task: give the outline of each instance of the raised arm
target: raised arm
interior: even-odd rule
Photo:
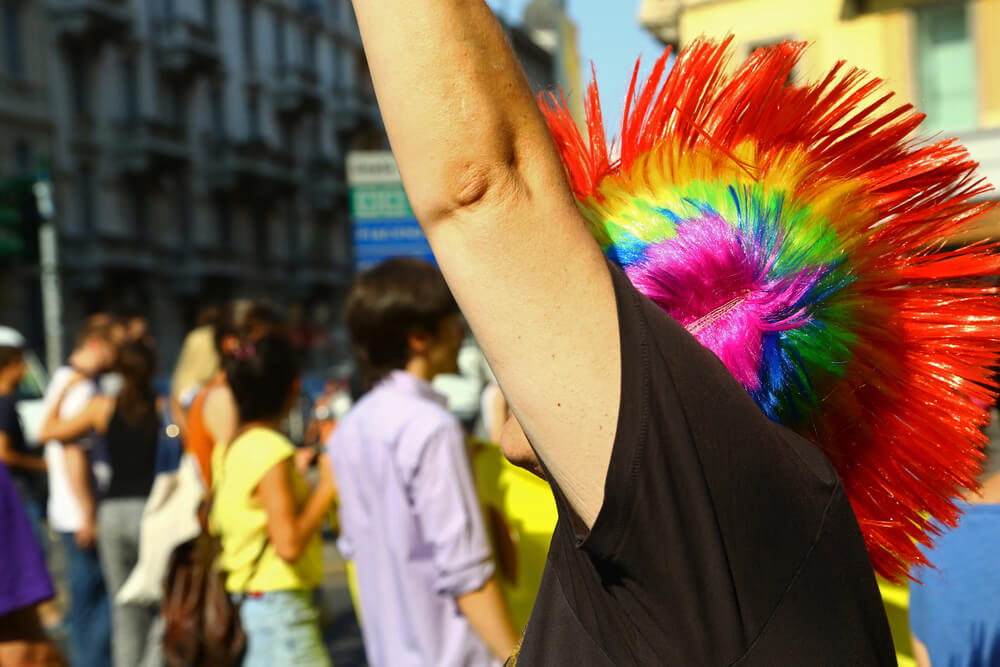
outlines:
[[[616,428],[620,387],[620,359],[616,311],[610,276],[605,261],[578,213],[540,110],[498,23],[484,0],[353,0],[385,125],[412,205],[447,280],[488,359],[508,401],[534,447],[580,518],[591,527],[601,505],[605,478]]]
[[[113,399],[103,396],[96,396],[90,400],[82,410],[71,417],[64,418],[60,417],[62,398],[46,419],[40,431],[40,440],[44,442],[50,440],[56,440],[64,442],[71,442],[81,438],[93,430],[102,433],[106,432],[111,413],[113,409]]]

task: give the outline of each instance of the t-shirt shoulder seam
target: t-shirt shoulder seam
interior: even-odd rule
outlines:
[[[734,667],[749,656],[764,633],[768,628],[770,623],[784,602],[786,597],[804,570],[817,546],[822,538],[830,511],[842,487],[841,481],[837,479],[836,483],[831,491],[824,509],[819,526],[809,547],[779,598],[756,634],[747,646],[746,650],[737,658],[733,662],[729,663],[729,667]]]

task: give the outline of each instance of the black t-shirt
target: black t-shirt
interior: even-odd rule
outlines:
[[[632,665],[727,666],[859,666],[896,664],[889,628],[860,530],[836,473],[819,449],[789,430],[769,421],[716,357],[659,308],[635,290],[621,271],[612,267],[621,337],[622,385],[618,426],[600,514],[584,540],[575,535],[566,500],[553,484],[560,513],[539,594],[516,661],[518,667],[565,665],[580,667]]]
[[[127,499],[146,498],[152,488],[155,472],[159,425],[156,408],[152,406],[148,416],[133,424],[122,417],[116,409],[109,423],[105,438],[108,457],[112,472],[111,482],[104,496],[105,499]]]
[[[6,434],[14,451],[27,456],[42,458],[41,451],[29,449],[24,436],[21,422],[14,397],[9,395],[0,395],[0,431]],[[8,466],[8,470],[13,481],[15,488],[22,499],[32,499],[40,502],[44,501],[45,491],[45,472],[38,470],[33,470],[15,466]]]

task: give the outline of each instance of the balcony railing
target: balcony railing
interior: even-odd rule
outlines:
[[[212,28],[184,18],[174,17],[159,22],[154,28],[154,37],[159,67],[164,74],[174,77],[187,77],[197,72],[214,73],[219,66],[220,58],[215,32]]]
[[[114,128],[113,147],[112,153],[117,170],[120,175],[135,175],[152,174],[187,163],[191,156],[184,128],[178,125],[151,118],[139,118],[117,122]]]
[[[320,106],[321,100],[318,83],[319,79],[316,70],[308,65],[301,64],[282,66],[275,71],[274,82],[275,107],[279,114],[289,115],[315,109]]]
[[[307,164],[307,177],[305,187],[306,200],[311,209],[318,212],[327,212],[335,210],[339,206],[346,207],[347,188],[343,164],[338,163],[327,157],[315,157]]]
[[[63,41],[98,43],[103,40],[112,40],[119,39],[126,35],[132,23],[132,17],[128,0],[48,0],[47,3],[55,33]]]
[[[210,166],[204,180],[210,191],[235,193],[252,200],[266,200],[278,194],[290,192],[296,188],[298,183],[294,159],[290,154],[275,149],[259,138],[237,142],[220,140],[210,147],[208,161]]]

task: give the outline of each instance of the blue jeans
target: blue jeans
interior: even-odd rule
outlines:
[[[281,667],[292,665],[299,667],[329,667],[331,663],[321,637],[318,612],[311,591],[276,591],[245,598],[240,608],[240,619],[248,640],[247,651],[241,667]],[[243,596],[234,594],[233,599],[238,602]]]
[[[75,667],[111,667],[111,626],[109,601],[96,549],[82,549],[76,543],[72,533],[60,533],[66,553],[70,602],[66,619],[69,630],[69,648],[71,664]]]

